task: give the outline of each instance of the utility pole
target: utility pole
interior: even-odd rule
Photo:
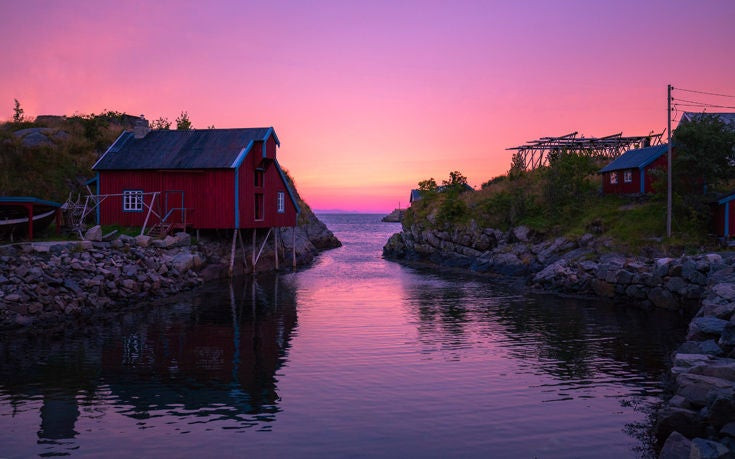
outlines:
[[[669,83],[667,86],[667,124],[668,128],[667,130],[668,134],[667,169],[667,213],[666,228],[667,238],[671,238],[671,226],[672,204],[672,151],[671,128],[671,92],[673,88]]]

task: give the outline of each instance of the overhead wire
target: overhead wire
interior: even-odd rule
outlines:
[[[703,91],[687,89],[675,87],[672,87],[672,90],[684,91],[686,92],[702,94],[707,95],[722,97],[735,98],[735,95],[724,94],[720,93],[716,93]]]

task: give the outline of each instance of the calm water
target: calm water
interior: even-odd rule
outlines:
[[[183,457],[246,456],[268,457],[365,456],[422,457],[635,457],[645,453],[647,422],[651,406],[659,400],[667,356],[684,334],[678,317],[575,301],[529,296],[511,286],[489,279],[410,268],[380,259],[382,245],[400,225],[380,223],[378,216],[326,215],[322,217],[345,246],[322,254],[313,267],[302,272],[211,286],[185,298],[117,317],[110,321],[52,337],[0,336],[0,458],[61,455],[118,457],[131,455]]]

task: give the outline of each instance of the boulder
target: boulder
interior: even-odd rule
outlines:
[[[648,299],[657,307],[670,310],[676,310],[679,306],[678,302],[671,292],[663,288],[659,287],[655,287],[649,291],[648,295]]]
[[[102,241],[103,234],[102,229],[100,225],[96,225],[86,231],[84,235],[84,241]]]
[[[151,242],[152,238],[150,236],[144,235],[139,235],[135,237],[135,242],[138,247],[142,247],[144,248],[149,246]]]
[[[727,397],[733,395],[733,383],[730,381],[714,377],[685,373],[679,375],[676,380],[678,387],[677,393],[686,398],[694,405],[703,407],[707,405],[709,400],[719,396]]]
[[[690,459],[691,441],[678,432],[674,431],[668,437],[664,443],[659,456],[660,459]]]
[[[171,261],[172,266],[178,271],[182,273],[187,271],[194,266],[194,257],[191,253],[185,252],[181,252],[173,257]]]
[[[730,450],[727,447],[720,443],[702,438],[694,438],[691,443],[690,459],[717,459],[729,457]]]
[[[735,346],[735,323],[729,322],[723,329],[718,343],[722,346],[728,347]]]
[[[687,354],[707,354],[716,356],[723,354],[723,350],[716,344],[714,340],[710,339],[711,340],[699,341],[685,341],[677,350],[678,353]]]
[[[687,339],[692,340],[701,340],[709,338],[713,336],[719,336],[723,331],[728,322],[725,320],[719,319],[715,317],[696,317],[689,323],[689,330],[687,335]]]
[[[719,283],[712,287],[712,292],[728,301],[735,299],[735,284],[727,282],[728,283]]]
[[[696,412],[692,410],[668,406],[659,411],[657,418],[656,433],[661,442],[673,432],[679,432],[688,438],[693,438],[704,434],[704,428]]]
[[[173,247],[178,245],[178,240],[177,238],[173,236],[167,235],[162,241],[161,247],[168,248]]]
[[[526,226],[519,226],[512,229],[511,233],[512,239],[511,237],[511,242],[519,241],[524,243],[529,242],[531,233],[531,229]]]

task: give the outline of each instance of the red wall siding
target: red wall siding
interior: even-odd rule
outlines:
[[[632,171],[632,181],[628,183],[624,183],[624,170],[620,170],[603,174],[603,192],[606,194],[631,194],[640,192],[640,171],[637,169],[628,169]],[[610,184],[610,176],[613,174],[617,174],[617,184]]]
[[[655,186],[661,187],[661,184],[656,184],[655,181],[659,179],[651,171],[657,170],[666,171],[668,164],[667,155],[663,155],[656,160],[645,168],[646,177],[645,178],[645,185],[644,183],[646,193],[652,193]],[[658,191],[663,191],[659,189]]]
[[[256,150],[256,154],[250,155],[243,163],[239,170],[239,194],[240,228],[260,228],[280,226],[282,227],[295,226],[296,218],[295,206],[292,204],[285,185],[274,163],[269,161],[263,163],[262,150]],[[254,202],[256,193],[263,193],[264,209],[263,220],[255,221],[255,207]],[[264,186],[256,188],[254,184],[254,172],[257,167],[265,167],[264,176]],[[285,193],[285,213],[277,213],[277,194],[280,190]]]
[[[624,183],[624,170],[620,170],[603,174],[603,192],[606,194],[636,194],[640,193],[640,171],[637,167],[633,169],[627,169],[632,171],[632,182],[628,183]],[[644,168],[645,177],[644,188],[645,193],[653,193],[655,182],[657,179],[656,175],[653,171],[659,169],[665,171],[667,170],[667,156],[663,155],[649,165]],[[610,175],[617,172],[618,178],[618,184],[610,184]]]
[[[195,228],[234,228],[234,175],[232,170],[208,170],[206,171],[100,171],[100,194],[120,194],[125,190],[142,190],[146,193],[161,192],[154,204],[154,210],[162,214],[165,207],[165,191],[184,191],[184,205],[187,209],[187,221]],[[122,212],[122,197],[109,197],[100,206],[100,224],[116,224],[124,226],[142,226],[147,213],[147,208],[142,212]],[[177,193],[169,193],[169,207],[180,207]],[[151,196],[145,196],[146,205],[151,203]],[[171,218],[179,219],[179,214],[173,214]],[[157,218],[152,214],[151,219]]]
[[[712,205],[712,231],[718,236],[724,236],[725,207],[730,205],[730,202],[719,205]],[[730,234],[732,234],[733,228],[732,218],[731,216],[730,230]],[[729,208],[731,213],[735,209]]]
[[[276,151],[277,145],[276,145],[274,137],[271,135],[268,139],[266,143],[266,157],[270,159],[276,159]],[[262,149],[262,145],[261,143],[261,147]]]

